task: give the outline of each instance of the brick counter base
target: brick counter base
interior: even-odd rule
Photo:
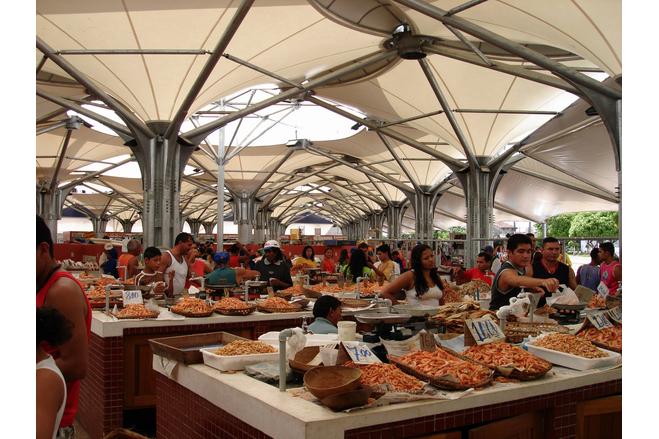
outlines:
[[[90,337],[88,374],[81,383],[78,411],[75,417],[88,433],[92,439],[101,439],[114,430],[123,427],[124,397],[124,336],[110,337],[102,337],[92,332]],[[293,327],[300,326],[302,319],[234,323],[210,324],[176,326],[131,328],[124,330],[124,335],[134,335],[153,334],[154,338],[174,336],[188,332],[213,332],[244,328],[252,328],[255,339],[264,334],[271,331],[274,325],[280,325]]]
[[[551,439],[571,439],[575,437],[576,423],[576,406],[578,402],[622,393],[622,380],[616,380],[555,393],[508,402],[413,419],[404,421],[350,430],[345,433],[345,439],[401,439],[493,421],[539,410],[547,410],[547,425],[546,438]],[[164,439],[266,439],[270,437],[226,412],[200,396],[161,374],[157,376],[157,439]]]

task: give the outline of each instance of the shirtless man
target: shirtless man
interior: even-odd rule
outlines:
[[[160,265],[157,271],[164,273],[166,279],[170,270],[175,272],[173,283],[173,292],[174,296],[180,296],[186,284],[186,281],[191,277],[196,277],[196,273],[188,262],[190,252],[193,250],[194,242],[193,236],[182,231],[175,239],[175,243],[173,248],[162,253]]]
[[[533,268],[530,266],[532,254],[532,241],[528,236],[521,234],[515,234],[509,237],[507,248],[508,260],[501,267],[493,282],[492,289],[492,296],[489,309],[494,312],[503,306],[508,306],[510,298],[515,297],[521,292],[521,288],[526,288],[534,290],[534,292],[541,292],[543,296],[545,292],[538,287],[545,287],[549,292],[553,292],[559,287],[559,282],[556,278],[542,279],[533,278]]]

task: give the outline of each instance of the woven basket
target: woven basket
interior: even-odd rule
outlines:
[[[370,300],[362,299],[340,298],[339,300],[341,301],[342,305],[343,306],[347,308],[360,308],[368,306],[371,302]]]
[[[504,332],[509,342],[514,343],[521,343],[526,338],[530,336],[537,336],[544,332],[548,332],[569,333],[569,329],[566,327],[558,324],[526,322],[506,322],[505,330]]]
[[[470,388],[479,388],[484,386],[491,382],[494,376],[494,371],[485,365],[469,358],[461,355],[450,349],[440,346],[436,349],[440,349],[457,358],[464,361],[475,364],[487,369],[489,373],[485,379],[472,385],[466,385],[462,383],[443,379],[436,376],[426,374],[417,370],[416,369],[401,362],[397,358],[387,355],[388,360],[404,372],[430,384],[438,389],[453,390],[466,390]]]
[[[262,312],[275,313],[288,313],[297,312],[301,309],[301,305],[299,304],[292,303],[290,307],[284,308],[275,308],[265,307],[261,305],[257,305],[257,309]]]
[[[283,298],[283,299],[288,301],[289,300],[292,298],[293,294],[292,292],[290,293],[274,292],[274,296],[277,297]]]
[[[159,314],[159,312],[152,312],[152,313],[148,315],[136,316],[119,316],[117,312],[117,314],[112,314],[115,318],[120,319],[125,319],[140,320],[152,318],[157,318]]]
[[[253,313],[256,309],[256,305],[251,304],[246,308],[229,308],[213,307],[214,311],[224,315],[229,315],[233,316],[240,315],[247,315]]]
[[[517,379],[523,381],[529,381],[537,379],[545,375],[552,368],[552,364],[546,360],[524,351],[527,354],[536,357],[537,361],[543,365],[540,371],[532,373],[528,372],[515,368],[507,374],[502,372],[497,365],[491,364],[481,363],[493,370],[497,376],[505,376],[511,378]],[[514,347],[521,350],[521,347]]]
[[[176,309],[173,307],[169,309],[171,312],[187,317],[206,317],[211,315],[215,312],[214,311],[213,309],[209,309],[211,310],[201,313],[196,313],[185,310]]]

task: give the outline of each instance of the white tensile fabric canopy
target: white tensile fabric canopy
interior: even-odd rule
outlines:
[[[494,220],[543,222],[547,217],[568,212],[618,210],[618,155],[601,116],[585,114],[592,104],[583,92],[593,81],[620,94],[622,71],[622,2],[618,0],[517,0],[461,1],[309,0],[217,1],[127,0],[36,2],[37,67],[37,191],[52,186],[87,186],[91,194],[69,193],[63,205],[84,207],[100,217],[137,218],[143,203],[143,185],[131,145],[131,122],[173,121],[184,112],[183,138],[194,128],[254,104],[247,89],[265,89],[272,97],[296,88],[302,92],[227,124],[226,147],[218,149],[218,132],[206,136],[193,154],[181,184],[180,209],[181,217],[211,223],[217,215],[218,154],[230,158],[223,167],[227,201],[243,191],[257,191],[257,198],[277,197],[269,203],[273,218],[288,220],[308,210],[339,224],[377,212],[390,203],[405,201],[407,191],[442,185],[442,194],[435,210],[433,227],[442,229],[465,224],[467,209],[465,191],[455,176],[457,166],[478,157],[482,164],[515,147],[514,161],[495,189]],[[356,129],[350,137],[322,141],[310,135],[311,147],[293,151],[284,144],[297,136],[290,125],[273,144],[244,143],[250,131],[287,123],[288,114],[315,103],[351,113]],[[400,54],[407,28],[427,56],[420,60],[385,55],[395,43]],[[495,36],[507,47],[530,51],[548,62],[541,66],[495,45]],[[376,63],[324,81],[328,74],[347,68],[378,53],[384,54]],[[75,109],[88,122],[69,131],[63,123]],[[129,176],[115,177],[109,171],[117,161],[138,170]],[[414,229],[413,206],[402,221],[403,233]],[[219,50],[223,55],[205,76],[205,66]],[[102,110],[103,118],[90,119],[81,109]],[[89,177],[92,162],[109,170]],[[116,134],[104,134],[93,129],[105,124]],[[119,104],[121,114],[113,117],[111,100]],[[431,15],[442,10],[451,24]],[[237,11],[244,11],[244,18],[236,20]],[[240,92],[241,98],[226,100]]]

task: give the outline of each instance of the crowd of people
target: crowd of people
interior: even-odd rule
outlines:
[[[123,276],[134,278],[137,285],[153,285],[154,291],[179,297],[190,282],[203,276],[208,284],[221,283],[240,285],[244,280],[258,278],[267,282],[276,291],[292,287],[291,267],[298,264],[352,277],[353,283],[359,279],[388,280],[379,295],[395,304],[399,303],[398,294],[404,292],[406,304],[441,305],[445,304],[443,286],[439,276],[435,250],[428,245],[419,243],[411,249],[408,268],[398,252],[384,244],[371,249],[365,241],[351,249],[342,248],[335,261],[333,248],[325,247],[322,259],[317,260],[313,246],[305,246],[301,256],[292,261],[285,256],[278,241],[269,239],[258,251],[251,251],[238,241],[229,250],[215,252],[212,247],[197,243],[189,233],[180,233],[175,239],[173,247],[163,251],[156,247],[143,248],[139,240],[130,240],[126,246],[128,251],[119,256],[112,244],[107,244],[99,262],[103,272],[120,278],[119,267],[126,271]],[[37,310],[37,438],[74,438],[74,417],[77,409],[80,382],[87,374],[91,328],[91,308],[82,284],[55,260],[50,230],[41,217],[37,216],[36,268]],[[622,282],[622,266],[615,254],[615,247],[607,241],[591,251],[591,261],[574,272],[568,260],[562,261],[562,247],[556,238],[546,237],[538,248],[533,234],[513,234],[508,239],[503,263],[492,246],[487,246],[477,255],[476,266],[467,270],[455,266],[455,271],[468,280],[480,279],[492,286],[490,310],[498,310],[524,289],[541,294],[540,307],[562,284],[574,290],[579,284],[594,290],[615,294]],[[307,328],[317,334],[337,333],[342,311],[341,301],[330,295],[324,295],[316,301],[313,310],[314,322]],[[443,256],[440,265],[448,261]]]

